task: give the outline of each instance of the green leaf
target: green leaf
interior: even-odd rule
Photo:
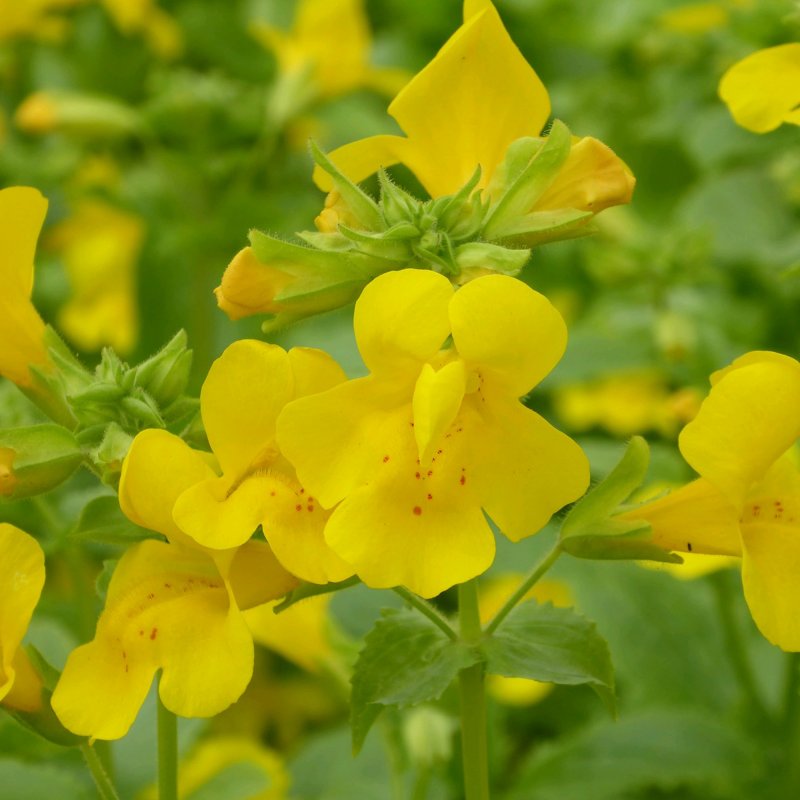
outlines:
[[[129,545],[148,538],[155,538],[156,534],[133,523],[125,517],[120,508],[118,497],[109,495],[95,498],[86,505],[70,535],[76,539],[87,540],[108,544]]]
[[[649,465],[649,447],[643,437],[633,436],[622,458],[606,478],[573,506],[562,524],[560,535],[562,549],[574,557],[597,559],[642,559],[681,564],[681,557],[665,551],[646,539],[651,529],[649,523],[640,520],[630,521],[613,516],[619,507],[644,480]]]
[[[96,792],[77,770],[72,770],[65,766],[38,763],[34,764],[3,757],[0,761],[0,783],[4,800],[51,800],[56,797],[62,800],[92,800],[97,796]]]
[[[614,678],[610,653],[607,643],[598,633],[594,624],[571,609],[557,608],[549,604],[539,604],[531,600],[516,607],[504,621],[500,628],[483,642],[481,648],[486,657],[487,672],[508,677],[518,677],[565,685],[587,684],[596,691],[612,713],[615,709]]]
[[[507,800],[586,800],[618,800],[646,790],[674,791],[691,786],[700,789],[727,787],[731,790],[744,781],[753,764],[753,744],[743,742],[726,723],[690,710],[659,710],[637,714],[613,723],[601,723],[571,739],[540,748],[522,770]]]
[[[382,616],[368,635],[356,663],[352,679],[352,710],[351,721],[354,753],[358,753],[372,724],[386,705],[411,705],[439,698],[460,671],[478,662],[481,656],[475,648],[449,638],[429,620],[410,610],[383,610]]]

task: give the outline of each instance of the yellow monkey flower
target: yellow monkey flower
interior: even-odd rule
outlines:
[[[29,366],[44,368],[49,366],[49,358],[44,341],[45,325],[31,301],[34,276],[34,255],[37,241],[47,210],[47,201],[37,190],[27,187],[14,187],[0,190],[0,240],[3,252],[0,258],[0,276],[4,285],[0,297],[0,340],[3,344],[0,350],[0,374],[22,387],[31,389],[33,382]]]
[[[94,639],[71,653],[52,697],[52,706],[63,725],[75,733],[101,739],[116,739],[126,734],[147,694],[156,672],[161,669],[159,692],[164,705],[179,716],[215,716],[238,699],[251,679],[253,664],[253,641],[241,611],[284,595],[298,582],[278,564],[267,543],[252,541],[237,549],[210,551],[198,546],[178,529],[171,515],[177,497],[189,486],[214,475],[207,459],[167,431],[151,429],[138,434],[124,463],[120,485],[120,505],[127,516],[136,523],[166,536],[168,541],[146,540],[127,550],[114,571]]]
[[[20,645],[26,632],[35,607],[38,602],[45,580],[44,555],[37,541],[29,535],[8,523],[0,523],[0,584],[3,588],[3,596],[0,602],[0,704],[19,711],[32,712],[40,710],[42,682]]]
[[[726,71],[719,84],[719,95],[726,104],[735,121],[741,126],[756,133],[765,133],[775,129],[785,122],[800,126],[800,43],[790,43],[757,51],[737,62]]]
[[[746,354],[712,376],[712,388],[695,419],[685,427],[679,438],[680,452],[701,477],[681,489],[623,515],[626,519],[643,519],[651,523],[653,540],[665,549],[742,557],[742,575],[745,597],[756,624],[767,639],[787,651],[800,651],[800,585],[796,579],[800,568],[800,474],[795,446],[800,430],[800,365],[795,359],[772,352],[757,351]]]
[[[434,272],[410,269],[384,274],[368,285],[356,304],[354,326],[360,352],[371,374],[288,404],[278,419],[278,445],[297,469],[298,478],[324,509],[336,506],[325,527],[325,541],[370,586],[378,588],[402,585],[427,598],[484,572],[493,561],[495,544],[484,510],[510,539],[517,540],[537,532],[555,511],[582,494],[588,483],[588,462],[578,445],[518,401],[556,365],[566,345],[566,326],[548,300],[521,282],[500,274],[478,278],[456,291],[448,279]]]
[[[208,439],[221,467],[221,476],[212,474],[190,486],[177,497],[173,516],[180,529],[206,548],[230,548],[247,542],[259,524],[280,562],[294,574],[314,583],[343,580],[353,572],[324,542],[323,531],[328,514],[298,480],[276,442],[276,420],[283,407],[292,399],[331,388],[346,378],[337,363],[322,351],[308,348],[294,348],[288,352],[277,346],[254,340],[244,340],[232,344],[212,366],[201,391],[201,412]]]
[[[144,222],[137,216],[100,201],[88,199],[77,204],[72,215],[52,228],[47,236],[47,244],[61,254],[71,287],[71,296],[59,312],[58,323],[67,338],[83,350],[91,351],[109,345],[122,355],[130,352],[137,342],[139,325],[136,292],[136,268],[144,236]]]
[[[539,137],[550,115],[550,100],[544,85],[512,41],[490,0],[465,0],[464,22],[431,62],[402,89],[387,109],[407,135],[377,135],[348,144],[332,152],[330,158],[352,181],[361,181],[381,168],[401,163],[410,168],[433,198],[454,193],[468,181],[479,164],[483,168],[478,188],[487,188],[511,144],[522,137]],[[597,212],[609,206],[629,202],[635,181],[627,167],[604,144],[590,137],[574,140],[572,150],[555,181],[535,205],[536,211],[569,208]],[[315,172],[316,183],[327,192],[332,188],[332,181],[319,167]]]

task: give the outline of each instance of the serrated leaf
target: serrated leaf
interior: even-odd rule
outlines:
[[[538,749],[528,764],[524,767],[507,800],[586,800],[617,800],[648,789],[671,791],[690,786],[703,790],[712,785],[733,787],[747,776],[753,762],[753,745],[740,739],[725,723],[690,710],[658,710],[624,718],[617,722],[599,724],[571,739]]]
[[[460,671],[478,662],[481,657],[476,648],[450,638],[429,620],[410,610],[383,610],[382,616],[367,636],[355,666],[352,681],[352,710],[351,719],[354,754],[359,751],[371,726],[384,707],[392,705],[411,705],[439,698]]]
[[[612,713],[615,709],[614,678],[610,653],[606,640],[597,632],[596,625],[571,609],[554,607],[550,604],[539,604],[531,600],[516,607],[492,636],[484,640],[481,647],[486,659],[487,673],[510,677],[518,677],[565,685],[588,685],[595,690]]]
[[[106,544],[112,544],[129,545],[150,538],[154,538],[156,534],[133,523],[125,517],[121,510],[116,496],[101,496],[90,501],[84,508],[70,536],[77,539],[93,541]]]

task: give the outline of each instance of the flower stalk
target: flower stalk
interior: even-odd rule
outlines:
[[[177,716],[167,709],[159,696],[157,700],[158,768],[158,800],[178,800],[178,762],[177,735]]]

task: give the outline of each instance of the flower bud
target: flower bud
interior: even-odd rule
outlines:
[[[172,403],[186,391],[190,375],[192,360],[192,352],[187,349],[187,337],[185,331],[180,331],[161,351],[139,365],[135,371],[135,385],[144,389],[162,408]]]
[[[31,427],[11,429],[0,431],[0,498],[17,499],[36,495],[49,491],[69,478],[81,464],[83,455],[73,435],[65,428],[50,423]]]

